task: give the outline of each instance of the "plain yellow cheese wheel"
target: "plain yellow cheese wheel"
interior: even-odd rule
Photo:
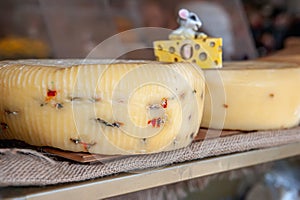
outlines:
[[[176,149],[184,147],[191,143],[199,128],[203,110],[205,85],[202,72],[198,67],[191,64],[176,63],[172,64],[164,64],[156,62],[136,61],[75,60],[21,60],[19,61],[6,61],[0,62],[0,116],[1,128],[0,139],[18,139],[37,146],[49,146],[72,151],[84,151],[102,154],[134,154],[151,153]]]
[[[204,70],[206,81],[206,93],[204,111],[201,126],[216,129],[251,130],[278,129],[293,127],[299,124],[300,116],[300,67],[295,64],[280,63],[256,61],[249,61],[247,62],[233,62],[225,63],[223,68],[219,69],[210,69]]]

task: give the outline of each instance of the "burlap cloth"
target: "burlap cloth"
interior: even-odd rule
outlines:
[[[300,142],[300,127],[286,130],[267,131],[243,133],[230,136],[204,140],[201,142],[196,142],[185,148],[177,150],[148,155],[142,155],[123,158],[104,163],[82,164],[55,158],[44,153],[31,150],[27,151],[12,149],[2,149],[6,145],[0,142],[0,167],[0,186],[19,186],[48,185],[87,180],[115,174],[123,172],[129,172],[134,170],[165,166],[177,163],[237,152],[246,151],[254,149],[265,148],[291,143]]]

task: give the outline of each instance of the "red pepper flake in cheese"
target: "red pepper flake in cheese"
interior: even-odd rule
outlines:
[[[85,151],[88,151],[91,146],[95,145],[95,143],[89,144],[90,143],[81,142],[81,144],[82,144]]]
[[[48,88],[47,97],[55,97],[57,93],[57,91],[53,90],[49,90]]]
[[[161,106],[164,108],[167,108],[168,104],[167,99],[165,98],[163,98],[161,102]]]
[[[156,119],[151,119],[153,120],[149,120],[148,123],[149,124],[151,124],[153,128],[154,127],[156,126]]]
[[[85,151],[88,151],[88,147],[89,148],[87,143],[83,143],[82,141],[81,145],[82,144]]]
[[[70,138],[71,141],[76,144],[81,144],[86,152],[87,150],[88,152],[89,148],[90,148],[96,144],[95,142],[93,143],[87,143],[80,140],[82,139],[76,139]]]
[[[152,120],[148,120],[147,124],[149,125],[150,124]]]
[[[159,128],[160,126],[163,122],[163,120],[159,117],[160,118],[155,118],[150,120],[147,122],[149,126],[151,124],[153,128]]]
[[[52,99],[56,97],[57,93],[57,91],[56,90],[52,90],[48,89],[47,94],[46,101],[50,101]]]

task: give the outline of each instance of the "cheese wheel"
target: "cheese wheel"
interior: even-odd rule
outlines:
[[[300,56],[298,55],[279,55],[281,54],[277,55],[276,54],[272,56],[264,57],[263,57],[258,60],[265,61],[276,62],[280,62],[291,63],[300,64]]]
[[[250,130],[279,129],[292,127],[298,125],[300,118],[300,67],[294,64],[251,61],[246,62],[233,62],[225,63],[223,69],[208,69],[204,71],[206,82],[206,94],[203,118],[201,124],[202,127],[207,127],[217,129]]]
[[[18,139],[37,146],[49,146],[77,152],[82,151],[94,153],[111,155],[116,154],[134,154],[151,153],[176,149],[184,147],[191,143],[199,128],[203,110],[205,85],[202,72],[198,67],[186,63],[164,64],[156,62],[134,61],[76,60],[22,60],[18,61],[6,61],[0,62],[0,89],[1,93],[0,104],[1,139]]]

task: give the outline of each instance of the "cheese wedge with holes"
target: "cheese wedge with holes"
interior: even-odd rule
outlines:
[[[294,64],[254,61],[247,62],[233,62],[225,63],[223,69],[210,69],[204,70],[206,81],[206,94],[203,118],[201,124],[202,127],[207,127],[217,129],[252,130],[279,129],[287,128],[297,126],[300,120],[300,67]]]
[[[157,61],[170,62],[186,62],[195,63],[202,68],[222,68],[222,38],[213,38],[207,37],[209,38],[197,39],[186,39],[180,40],[176,39],[157,41],[154,42],[154,50]]]
[[[172,150],[184,147],[190,144],[198,131],[203,112],[205,84],[202,72],[198,67],[186,63],[164,64],[156,62],[136,61],[73,60],[22,60],[18,61],[0,61],[0,120],[1,126],[0,139],[14,139],[21,140],[33,145],[42,146],[49,146],[76,152],[83,151],[87,152],[112,155],[117,154],[141,154]]]

